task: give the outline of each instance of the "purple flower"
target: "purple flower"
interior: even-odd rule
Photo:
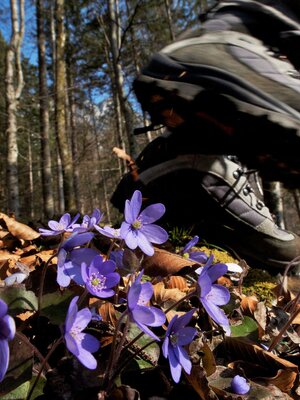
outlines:
[[[123,269],[124,267],[123,260],[124,250],[113,250],[115,251],[111,251],[110,255],[110,259],[114,261],[116,263],[116,267],[119,269]]]
[[[95,369],[97,366],[97,361],[91,353],[95,352],[99,349],[100,345],[98,340],[90,334],[82,332],[88,325],[92,318],[92,313],[87,307],[78,311],[77,301],[79,296],[75,296],[72,300],[69,306],[64,327],[64,337],[68,350],[86,367],[90,369]]]
[[[236,394],[240,394],[242,395],[248,393],[250,389],[250,386],[245,378],[239,375],[237,375],[232,379],[231,384],[231,390]]]
[[[7,315],[8,309],[7,305],[4,301],[0,299],[0,382],[2,381],[6,373],[8,367],[9,361],[9,349],[8,340],[12,340],[14,338],[16,329],[14,320],[11,316]]]
[[[114,239],[120,239],[120,229],[116,229],[109,226],[105,226],[102,228],[99,226],[96,225],[94,226],[97,231],[107,237]]]
[[[203,252],[199,251],[192,251],[192,248],[198,243],[199,239],[200,238],[196,235],[187,243],[181,253],[183,257],[188,258],[201,264],[206,262],[208,260],[208,256]]]
[[[72,232],[75,223],[78,219],[80,215],[79,212],[71,221],[71,217],[69,213],[65,213],[60,219],[58,222],[51,219],[48,223],[50,230],[41,228],[39,228],[39,232],[44,236],[48,236],[57,235],[61,234],[65,232]]]
[[[197,284],[197,288],[199,295],[200,300],[203,306],[210,317],[217,323],[222,326],[225,331],[227,335],[230,335],[230,330],[228,318],[223,310],[218,307],[228,303],[230,299],[230,294],[228,289],[221,285],[213,283],[220,277],[224,275],[227,271],[227,265],[219,263],[212,265],[213,260],[213,256],[211,256],[205,265],[205,266],[200,269],[200,274],[198,278]]]
[[[141,283],[141,279],[143,274],[142,270],[135,281],[129,289],[127,298],[128,304],[128,314],[131,321],[137,324],[140,329],[154,339],[159,341],[160,339],[147,327],[149,326],[153,327],[162,326],[166,319],[165,314],[161,310],[157,308],[152,306],[148,306],[149,301],[153,294],[153,288],[150,282]]]
[[[82,278],[85,284],[88,291],[93,295],[100,298],[107,298],[113,296],[115,292],[112,288],[118,284],[120,279],[120,275],[115,272],[116,266],[115,262],[111,260],[103,261],[102,255],[98,255],[94,257],[89,265],[83,262],[81,268],[81,272]]]
[[[83,220],[81,224],[75,227],[73,231],[81,233],[90,231],[94,229],[94,226],[100,222],[103,216],[103,214],[97,207],[93,212],[91,216],[85,215],[84,214]]]
[[[94,250],[85,248],[75,249],[73,248],[86,244],[93,238],[94,234],[92,233],[84,233],[80,234],[75,232],[66,240],[62,244],[59,249],[57,257],[57,283],[63,287],[67,287],[70,283],[73,278],[77,284],[84,284],[81,275],[81,262],[85,261],[88,263],[98,253]]]
[[[190,321],[194,312],[194,309],[181,316],[175,315],[170,322],[166,333],[164,341],[162,345],[162,349],[164,357],[169,359],[169,363],[172,377],[175,382],[178,383],[180,379],[181,373],[183,368],[187,374],[190,374],[192,366],[189,356],[187,352],[183,347],[191,342],[195,336],[197,331],[194,327],[185,327]]]
[[[168,238],[168,234],[164,229],[153,223],[160,218],[165,212],[165,208],[163,204],[159,203],[154,204],[147,207],[140,213],[142,202],[142,195],[140,191],[136,190],[133,194],[131,200],[126,200],[124,213],[125,217],[125,222],[122,223],[120,232],[122,239],[124,239],[127,246],[132,250],[138,247],[147,255],[152,256],[154,253],[154,249],[151,243],[160,244],[165,242]]]

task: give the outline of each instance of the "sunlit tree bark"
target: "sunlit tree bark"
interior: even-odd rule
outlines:
[[[24,83],[21,61],[21,47],[24,35],[24,0],[10,0],[12,33],[6,54],[6,73],[5,77],[6,93],[7,121],[7,128],[6,132],[7,142],[7,189],[8,211],[14,213],[17,217],[19,214],[20,203],[19,196],[18,169],[17,118],[17,113],[20,97],[23,89]]]
[[[56,37],[56,94],[55,98],[56,102],[56,117],[57,135],[61,160],[62,164],[64,188],[64,197],[66,210],[69,211],[75,210],[76,206],[73,183],[73,165],[71,147],[67,137],[66,124],[66,87],[67,89],[66,80],[65,46],[66,38],[64,20],[64,0],[56,0],[56,8],[55,12],[56,28],[57,32]]]
[[[41,148],[41,162],[42,182],[43,204],[43,210],[46,217],[52,217],[54,213],[54,205],[52,176],[51,165],[50,139],[49,132],[49,107],[47,81],[46,58],[46,43],[44,27],[44,0],[37,0],[36,5],[37,36],[38,46],[39,76],[39,94],[40,116],[40,126]]]

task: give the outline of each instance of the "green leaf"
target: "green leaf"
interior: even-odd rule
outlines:
[[[234,337],[248,337],[249,339],[256,340],[258,339],[258,325],[255,320],[247,316],[245,316],[241,324],[231,326],[231,336]]]
[[[30,381],[26,381],[15,389],[6,394],[7,395],[1,396],[1,399],[3,400],[21,400],[26,399],[27,396],[29,392],[30,386]]]
[[[135,358],[135,363],[131,364],[131,368],[133,365],[138,369],[143,369],[152,367],[157,364],[160,354],[160,348],[157,343],[153,343],[147,347],[140,353]],[[154,340],[146,334],[144,334],[139,340],[135,342],[132,348],[133,351],[137,351],[142,348],[147,344]],[[128,340],[131,340],[138,336],[141,332],[141,331],[136,325],[132,323],[127,334]]]
[[[8,304],[10,314],[16,315],[21,312],[28,311],[36,311],[38,307],[38,300],[33,291],[27,291],[24,286],[18,287],[14,287],[8,286],[10,287],[4,287],[0,288],[0,298]]]
[[[74,296],[73,292],[69,290],[66,290],[62,292],[58,291],[51,293],[46,294],[42,297],[42,301],[41,314],[49,319],[51,323],[59,325],[63,323],[65,320],[68,308],[71,300]]]
[[[15,337],[9,344],[10,352],[10,356],[8,370],[3,381],[1,382],[0,387],[0,398],[2,399],[9,394],[10,394],[20,387],[22,386],[22,391],[25,388],[24,383],[31,380],[32,375],[33,359],[33,352],[31,347],[23,340],[19,337]],[[19,397],[8,397],[14,399]],[[20,398],[22,399],[26,398],[26,396]]]

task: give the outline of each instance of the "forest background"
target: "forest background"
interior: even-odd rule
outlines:
[[[126,171],[126,163],[115,155],[111,149],[118,146],[134,157],[160,132],[150,132],[135,137],[133,133],[135,128],[151,124],[137,102],[132,89],[132,82],[153,53],[178,37],[182,32],[198,23],[198,15],[211,5],[210,0],[11,0],[2,0],[0,6],[0,179],[0,210],[8,214],[13,213],[17,218],[25,221],[40,221],[74,211],[89,215],[96,206],[105,214],[104,223],[115,223],[119,213],[110,205],[110,197],[121,177]],[[277,183],[266,185],[269,191],[276,194],[273,198],[279,224],[299,233],[300,190],[287,191]]]

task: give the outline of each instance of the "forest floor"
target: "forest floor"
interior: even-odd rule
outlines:
[[[251,399],[300,399],[299,380],[300,354],[300,310],[299,297],[300,277],[286,277],[249,266],[244,260],[238,260],[226,251],[203,245],[192,249],[214,257],[214,263],[224,263],[229,266],[228,272],[216,282],[230,290],[230,301],[223,309],[231,324],[231,335],[227,336],[204,314],[197,299],[183,302],[180,306],[170,311],[177,302],[193,290],[195,279],[195,261],[180,255],[180,246],[169,242],[160,248],[156,248],[154,255],[143,260],[142,265],[146,282],[150,282],[153,288],[152,304],[166,312],[168,322],[175,315],[180,316],[192,309],[198,310],[191,321],[198,334],[188,347],[193,367],[190,374],[182,372],[180,380],[176,385],[172,379],[167,360],[162,357],[159,344],[151,344],[141,337],[128,351],[130,361],[116,378],[114,384],[107,393],[103,388],[103,378],[113,342],[113,333],[124,306],[91,296],[82,303],[93,308],[100,316],[101,322],[91,322],[88,331],[93,333],[101,342],[100,350],[95,355],[98,362],[97,370],[92,371],[85,368],[61,344],[49,359],[45,358],[60,336],[70,299],[77,295],[82,295],[83,289],[76,283],[65,289],[58,287],[56,280],[57,260],[56,256],[61,242],[56,239],[42,238],[36,230],[1,213],[0,218],[0,298],[8,304],[10,314],[16,322],[17,332],[15,339],[10,342],[10,359],[6,376],[0,384],[0,396],[2,400],[15,399],[125,399],[220,399],[232,400]],[[235,375],[245,376],[251,390],[243,395],[232,392],[231,382]],[[92,248],[103,255],[107,252],[108,241],[102,237],[98,236],[93,239]],[[129,343],[140,331],[130,325],[125,343]],[[119,293],[125,293],[127,281],[126,275],[121,275]],[[138,262],[133,252],[126,261],[130,266]],[[166,330],[164,326],[153,329],[159,335],[164,334]],[[44,367],[37,385],[32,387],[42,366]],[[136,357],[131,355],[137,350]]]

